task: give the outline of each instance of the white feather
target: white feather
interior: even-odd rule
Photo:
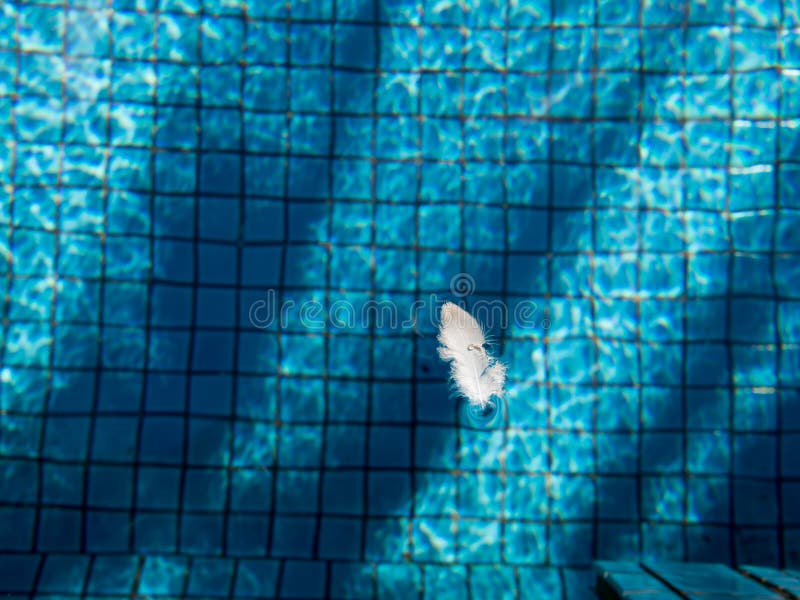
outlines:
[[[483,408],[493,404],[492,397],[502,397],[506,378],[506,366],[492,357],[486,350],[486,337],[479,323],[467,312],[455,304],[448,302],[441,307],[439,333],[437,339],[441,345],[437,350],[441,359],[451,364],[450,376],[452,385],[473,405]]]

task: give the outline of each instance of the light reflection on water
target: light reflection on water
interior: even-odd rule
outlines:
[[[381,563],[361,575],[398,588],[419,577],[418,564],[454,565],[450,571],[425,568],[425,588],[448,598],[465,565],[475,568],[472,585],[503,575],[494,564],[586,567],[593,558],[750,559],[748,545],[775,553],[757,533],[736,534],[736,557],[728,556],[731,521],[748,524],[777,511],[775,495],[744,459],[750,451],[774,460],[777,404],[793,407],[789,386],[798,383],[798,303],[736,305],[728,291],[796,297],[794,213],[771,213],[775,177],[781,180],[781,201],[794,208],[792,166],[782,162],[796,145],[796,122],[751,121],[775,116],[778,74],[736,74],[732,100],[728,75],[643,75],[646,122],[594,148],[600,168],[592,173],[587,148],[604,128],[551,122],[546,117],[636,117],[637,93],[627,52],[619,54],[616,76],[599,78],[593,106],[590,29],[559,29],[554,51],[564,70],[548,80],[546,57],[533,29],[514,29],[505,58],[492,34],[465,21],[464,30],[391,26],[380,30],[381,62],[401,72],[384,74],[378,83],[376,153],[387,162],[376,167],[376,208],[369,187],[347,172],[371,177],[372,120],[357,88],[336,97],[360,116],[331,118],[326,111],[329,73],[325,68],[295,69],[290,105],[285,104],[283,67],[252,68],[240,89],[239,69],[197,67],[188,48],[169,50],[170,66],[25,55],[13,131],[0,154],[0,174],[4,188],[0,253],[13,270],[7,326],[2,329],[2,456],[38,458],[43,449],[58,458],[43,413],[75,412],[76,437],[89,426],[94,382],[86,389],[75,377],[102,369],[249,373],[238,385],[232,420],[223,426],[203,413],[202,394],[178,392],[174,408],[160,412],[152,391],[125,380],[153,418],[190,407],[189,426],[150,451],[151,461],[192,455],[200,467],[233,464],[236,481],[214,480],[188,501],[202,504],[232,493],[255,511],[268,507],[263,472],[275,469],[276,501],[307,516],[360,503],[364,484],[376,498],[392,491],[365,519],[365,560]],[[206,157],[196,181],[197,119],[204,122],[203,144],[217,153],[245,146],[258,152],[307,154],[297,162],[263,156],[245,162],[245,195],[325,199],[334,192],[364,201],[365,210],[288,229],[296,242],[325,238],[336,246],[298,245],[289,249],[287,282],[321,291],[284,291],[284,298],[325,298],[328,267],[335,295],[366,300],[370,291],[410,302],[465,268],[454,252],[467,243],[471,254],[542,247],[531,231],[550,236],[563,254],[515,271],[515,281],[489,283],[493,265],[508,269],[510,259],[475,268],[479,294],[491,297],[508,288],[548,309],[549,330],[510,326],[500,337],[511,380],[499,430],[474,428],[447,395],[428,328],[413,346],[410,333],[387,332],[373,347],[357,335],[309,335],[292,325],[275,334],[249,331],[237,339],[224,327],[203,328],[191,342],[187,333],[195,270],[206,283],[224,284],[237,262],[214,252],[194,254],[195,203],[240,192],[225,169]],[[369,361],[381,380],[422,378],[443,411],[431,420],[409,412],[397,417],[383,442],[365,426]],[[648,32],[642,37],[650,69],[679,69],[681,43],[669,30]],[[502,26],[501,5],[518,24],[549,23],[549,9],[517,1],[491,4],[480,23]],[[777,62],[774,46],[733,40],[738,68],[769,67]],[[517,228],[499,210],[505,197],[513,206],[538,206],[548,227]],[[454,1],[428,6],[424,17],[450,24],[477,15]],[[242,100],[247,108],[279,111],[248,123],[241,140],[238,120],[223,111]],[[396,2],[383,7],[389,21],[417,26],[422,18],[411,3]],[[211,45],[226,45],[227,29],[207,18],[198,32]],[[46,51],[49,42],[32,24],[18,43],[27,50]],[[414,468],[414,481],[386,477],[381,462]],[[313,65],[326,50],[316,37],[297,46]],[[707,29],[710,50],[728,45],[728,26]],[[404,254],[365,249],[375,227],[380,244],[408,246]],[[593,21],[578,4],[557,17],[566,23]],[[175,40],[185,23],[160,15],[163,35]],[[440,203],[460,199],[462,186],[474,213],[449,210]],[[92,35],[104,35],[110,25],[102,19],[80,39],[90,53]],[[159,586],[182,571],[171,563],[153,571]],[[120,103],[156,93],[170,107]],[[419,155],[428,160],[419,169],[423,209],[399,203],[417,198],[417,165]],[[272,551],[279,553],[297,540],[271,531]],[[743,8],[743,17],[774,28],[774,17]],[[327,487],[327,473],[360,474],[343,485]],[[328,156],[332,139],[339,162],[328,190]],[[503,77],[505,62],[541,75]],[[565,163],[548,190],[548,157]],[[485,77],[460,74],[462,63],[490,70]],[[195,95],[222,110],[194,113]],[[784,68],[784,90],[791,88],[798,74]],[[744,283],[772,269],[767,285]],[[386,393],[399,402],[410,395],[407,387]],[[22,478],[15,463],[5,473],[8,482]],[[123,14],[113,24],[122,31],[133,22]],[[59,192],[26,187],[60,182]],[[417,456],[402,456],[413,435]],[[63,486],[63,474],[51,469],[53,486]],[[501,132],[494,117],[513,113]],[[445,76],[415,73],[418,63]],[[679,123],[680,118],[736,119]],[[419,101],[427,117],[421,124],[415,117]],[[150,230],[168,238],[148,244]],[[550,30],[540,30],[540,44],[549,44]],[[62,78],[70,101],[60,104]],[[768,258],[773,242],[784,255]],[[740,343],[728,358],[729,337]],[[402,123],[382,115],[406,114]],[[775,339],[784,342],[779,363]],[[330,472],[305,471],[323,464]],[[6,3],[5,16],[20,9]],[[141,294],[153,284],[149,303]],[[152,551],[142,540],[134,550]]]

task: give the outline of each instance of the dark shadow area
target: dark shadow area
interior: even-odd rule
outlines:
[[[669,78],[598,77],[594,110],[586,104],[588,77],[552,76],[547,93],[561,101],[531,121],[537,94],[516,94],[512,76],[504,103],[519,116],[505,124],[502,173],[469,173],[464,193],[477,203],[452,214],[432,209],[431,194],[448,195],[461,170],[429,162],[392,167],[342,157],[371,155],[375,86],[396,85],[398,106],[377,106],[378,113],[417,111],[415,94],[362,68],[390,42],[402,49],[408,40],[374,23],[394,8],[366,2],[351,13],[364,24],[341,26],[330,65],[312,66],[326,51],[328,26],[299,23],[291,54],[309,69],[234,65],[246,29],[237,14],[210,21],[206,65],[117,61],[85,60],[74,79],[79,86],[110,67],[108,86],[96,94],[133,107],[107,122],[86,97],[64,123],[63,141],[80,149],[67,155],[57,236],[26,196],[27,185],[55,184],[35,137],[17,142],[14,214],[0,222],[11,252],[34,257],[13,262],[3,343],[2,416],[3,552],[51,553],[45,566],[29,556],[11,556],[0,576],[10,591],[72,593],[86,576],[110,579],[89,593],[180,594],[184,585],[235,590],[238,595],[319,595],[325,560],[338,560],[327,590],[352,590],[364,578],[359,561],[394,563],[376,578],[385,589],[470,590],[474,598],[514,588],[584,590],[585,569],[594,558],[708,560],[796,567],[800,563],[794,457],[799,428],[796,215],[785,207],[778,217],[756,213],[762,197],[796,208],[797,170],[784,161],[775,180],[714,170],[702,152],[727,144],[728,120],[682,128],[671,122],[676,93]],[[369,318],[361,327],[309,333],[294,313],[286,326],[253,327],[250,307],[274,287],[282,300],[346,300],[361,308],[371,297],[394,301],[403,316],[431,290],[452,299],[450,278],[463,271],[476,279],[466,305],[499,301],[512,310],[533,299],[532,327],[489,327],[510,376],[506,428],[483,432],[464,427],[435,350],[435,321],[419,316],[416,336]],[[285,22],[248,21],[250,61],[281,62]],[[97,186],[99,128],[121,146],[107,158],[107,195]],[[25,64],[37,77],[19,95],[58,98],[57,78]],[[773,145],[740,132],[729,151],[745,162]],[[648,66],[670,66],[657,48],[674,49],[671,32],[650,30]],[[642,134],[619,125],[640,93],[644,99]],[[85,553],[149,554],[143,564],[106,564]],[[552,565],[566,569],[563,580],[542,567],[520,566],[517,582],[488,563]],[[729,209],[755,211],[726,222],[708,180],[726,191]],[[397,140],[379,119],[377,156],[398,151]],[[783,130],[775,163],[791,158],[799,140]],[[46,323],[52,272],[59,276],[53,332]],[[449,143],[445,127],[423,145],[426,156]],[[672,167],[697,161],[698,180],[680,180]],[[421,80],[422,105],[447,94]],[[399,561],[454,561],[469,563],[422,569]],[[638,142],[664,157],[645,156],[643,169],[632,154]],[[151,122],[160,151],[152,154],[141,122]],[[504,497],[497,471],[517,472]],[[456,224],[462,228],[459,248],[446,247]],[[457,538],[449,533],[452,513],[462,516]],[[427,532],[411,531],[411,517],[426,521]],[[284,18],[281,6],[258,16]],[[370,265],[373,216],[377,249]],[[684,263],[681,230],[692,254]],[[636,289],[665,299],[635,298]],[[157,101],[141,103],[155,85]],[[52,358],[42,349],[52,336]]]

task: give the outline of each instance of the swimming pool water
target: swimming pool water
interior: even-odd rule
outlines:
[[[265,597],[589,598],[594,560],[693,560],[783,567],[800,565],[800,124],[800,4],[795,0],[732,1],[420,0],[66,0],[13,1],[0,6],[0,549],[0,588],[14,598]],[[508,370],[507,394],[497,424],[477,426],[447,389],[447,370],[436,355],[435,304],[446,299],[463,301],[485,323]]]

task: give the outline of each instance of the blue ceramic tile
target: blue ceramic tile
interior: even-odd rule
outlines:
[[[171,15],[160,15],[157,20],[158,24],[157,36],[158,35],[157,55],[159,59],[167,61],[171,59],[185,63],[195,63],[198,59],[199,19],[193,15],[169,14]]]
[[[238,467],[261,467],[268,456],[270,460],[274,457],[276,438],[275,426],[271,423],[253,423],[245,421],[235,423],[233,434],[233,452],[232,463]],[[259,444],[252,444],[253,439],[259,439]]]
[[[783,433],[780,438],[781,452],[782,461],[781,466],[782,475],[785,477],[791,477],[796,476],[800,469],[792,459],[796,452],[800,451],[800,434],[791,434]]]
[[[683,560],[683,527],[676,525],[657,523],[647,524],[642,528],[642,541],[645,556],[649,556],[658,557],[664,560]]]
[[[20,44],[20,50],[27,52],[31,51],[42,52],[58,52],[59,48],[58,40],[64,36],[64,12],[60,10],[49,9],[44,6],[23,6],[19,8],[18,16]],[[46,31],[50,31],[55,34],[49,39],[43,39],[35,30],[40,27]]]
[[[781,354],[779,378],[784,383],[796,384],[800,379],[800,371],[797,367],[800,362],[800,349],[790,347],[783,350]]]
[[[777,502],[775,486],[772,482],[737,480],[734,483],[734,495],[737,501],[734,506],[736,523],[743,526],[752,525],[774,525],[777,517]]]
[[[159,63],[157,71],[158,77],[156,87],[157,103],[162,104],[172,104],[177,103],[192,104],[197,100],[198,92],[197,82],[198,78],[198,68],[172,63]],[[188,132],[193,136],[197,132]],[[173,107],[170,111],[176,111]]]
[[[314,467],[319,465],[321,461],[322,443],[321,436],[322,428],[318,426],[294,425],[283,425],[281,429],[278,450],[278,460],[283,466],[292,467]]]
[[[334,597],[347,597],[366,600],[375,596],[375,579],[372,567],[366,563],[355,564],[351,563],[334,563],[330,570],[330,595]]]
[[[129,508],[132,501],[133,469],[127,467],[117,466],[113,467],[91,466],[88,473],[88,496],[87,500],[90,505],[100,508],[116,509]]]
[[[773,386],[777,383],[776,367],[778,363],[778,356],[774,348],[754,346],[735,346],[733,352],[734,383],[739,386]]]
[[[371,426],[370,430],[369,463],[371,467],[409,467],[411,460],[411,428],[405,427]]]
[[[152,15],[130,12],[120,12],[114,14],[111,21],[112,52],[115,59],[149,60],[155,57],[155,19]]]
[[[464,221],[466,230],[464,234],[464,245],[469,250],[502,250],[504,245],[503,235],[505,214],[498,208],[486,206],[474,207],[469,206],[464,209]],[[481,224],[480,228],[476,226],[477,222]]]
[[[547,530],[546,526],[542,524],[516,522],[512,521],[506,525],[506,542],[504,552],[504,559],[513,564],[527,565],[544,564],[546,558]]]
[[[246,111],[242,118],[242,127],[244,131],[244,149],[251,152],[268,153],[276,153],[285,152],[288,146],[290,138],[287,132],[287,119],[285,115],[280,114],[265,114]]]
[[[608,556],[621,559],[628,558],[633,559],[638,556],[640,544],[641,543],[639,529],[637,525],[626,523],[600,523],[598,526],[598,554],[601,556]]]
[[[419,489],[429,490],[423,498],[415,496],[414,509],[416,515],[433,517],[445,514],[450,514],[457,510],[456,501],[457,486],[453,482],[449,474],[426,471],[419,471],[415,480],[415,486]]]
[[[565,521],[589,519],[593,518],[593,508],[597,494],[595,484],[589,477],[581,476],[564,476],[556,475],[551,480],[550,496],[552,494],[552,516]]]
[[[53,290],[48,287],[46,278],[36,278],[27,279],[12,279],[11,284],[8,318],[12,321],[40,320],[48,320],[52,318],[53,304]]]
[[[224,507],[227,490],[227,481],[225,472],[218,469],[194,469],[187,472],[183,479],[183,496],[182,505],[186,510],[209,511],[221,511]]]
[[[64,60],[59,56],[47,54],[20,54],[19,59],[19,71],[31,74],[31,78],[20,78],[19,89],[23,94],[33,96],[60,97],[58,82],[65,70]]]
[[[361,520],[330,517],[323,517],[320,527],[319,553],[321,558],[344,560],[357,560],[360,556],[360,545],[362,524]]]
[[[135,456],[138,425],[138,419],[130,417],[113,417],[97,416],[95,423],[91,454],[93,459],[106,461],[123,462],[129,461]]]
[[[734,2],[727,0],[721,0],[713,4],[705,5],[691,5],[689,13],[689,19],[691,23],[702,24],[718,24],[723,25],[728,23],[728,14]]]
[[[461,53],[457,50],[463,42],[462,32],[453,27],[426,27],[419,43],[421,65],[423,69],[440,70],[458,70],[461,60]],[[403,69],[409,69],[417,68],[417,40],[402,40],[405,46],[395,45],[394,53],[406,54],[406,48],[413,51],[399,60],[395,59],[394,64]],[[381,56],[385,50],[381,48]],[[392,52],[386,53],[391,56]]]
[[[417,182],[418,177],[415,173],[412,179],[404,184],[397,184],[402,186],[401,193],[410,200],[415,200],[417,195],[417,187],[419,191],[419,199],[428,202],[443,202],[460,200],[461,194],[461,168],[455,164],[422,162],[421,181]],[[464,188],[466,193],[467,186],[465,183]]]
[[[411,482],[409,474],[398,472],[370,471],[368,475],[368,513],[372,516],[400,516],[404,513],[403,503],[409,500],[411,495]]]
[[[229,554],[233,556],[265,556],[267,545],[270,534],[270,519],[266,517],[233,515],[229,517],[227,536],[227,545]]]
[[[199,185],[202,192],[213,194],[239,194],[241,187],[241,158],[237,155],[214,153],[202,154],[200,169],[200,178]]]
[[[167,595],[180,594],[184,586],[184,582],[188,570],[187,559],[180,557],[160,557],[150,556],[145,558],[139,583],[139,590],[146,594],[162,594]]]
[[[546,257],[517,254],[512,254],[507,257],[507,288],[509,292],[538,295],[545,293],[548,283],[548,265]]]
[[[414,112],[419,101],[422,114],[429,116],[444,116],[455,117],[459,115],[459,107],[450,96],[459,94],[462,84],[462,78],[450,73],[423,73],[420,79],[420,98],[411,95],[401,96],[403,110],[396,110],[396,112],[409,113]],[[381,112],[389,112],[389,108],[401,108],[397,106],[398,99],[393,95],[389,95],[382,94],[378,101],[384,110]]]
[[[81,510],[50,508],[45,508],[40,511],[36,535],[37,545],[36,550],[43,552],[54,552],[77,553],[80,549],[84,525]],[[31,546],[31,533],[34,527],[32,511],[20,509],[15,516],[13,533],[4,533],[4,547],[11,550],[28,550]],[[92,512],[90,518],[100,513]],[[88,522],[85,528],[89,528]]]
[[[0,473],[8,483],[9,492],[8,497],[8,502],[27,503],[35,503],[37,498],[38,482],[38,469],[36,465],[28,462],[8,460],[0,462]]]
[[[149,513],[140,516],[134,526],[134,532],[135,548],[141,552],[157,554],[166,553],[172,553],[177,551],[177,517],[171,514],[157,513]]]
[[[168,111],[159,110],[156,121],[157,129],[155,140],[155,144],[160,147],[194,149],[198,142],[198,133],[196,127],[187,127],[187,124],[199,123],[196,109],[192,107],[176,107]]]
[[[456,206],[428,206],[419,208],[417,215],[417,239],[419,244],[425,247],[457,249],[460,245],[462,214]]]
[[[553,565],[564,566],[570,566],[585,565],[590,563],[590,552],[588,548],[575,545],[570,541],[578,537],[582,537],[588,534],[590,526],[585,524],[577,523],[560,523],[551,525],[550,552],[550,559]]]
[[[104,251],[105,257],[105,276],[111,278],[122,278],[141,281],[146,280],[150,274],[151,263],[149,242],[146,238],[126,237],[119,237],[107,238]]]
[[[200,82],[199,93],[203,106],[213,106],[238,107],[243,100],[240,95],[242,71],[239,65],[226,64],[217,66],[202,66],[199,70],[199,76]],[[274,69],[273,78],[278,79],[286,79],[281,69]],[[283,96],[277,88],[274,95],[283,101]],[[245,97],[249,96],[250,91],[245,87]]]
[[[246,29],[246,42],[245,59],[248,64],[259,63],[285,63],[288,44],[286,43],[287,35],[287,25],[283,22],[272,22],[248,21]],[[252,15],[252,9],[248,6],[248,13]]]
[[[149,351],[147,362],[149,368],[161,368],[174,370],[185,369],[189,362],[190,342],[190,333],[186,331],[152,330],[150,336]],[[185,395],[182,391],[181,396]]]
[[[253,286],[277,286],[282,268],[281,263],[282,250],[277,247],[268,246],[258,247],[243,248],[241,255],[242,284]]]
[[[674,433],[646,432],[642,434],[642,455],[643,465],[647,465],[647,470],[652,472],[673,473],[682,471],[683,451],[683,435]]]
[[[600,68],[607,69],[632,68],[638,66],[639,39],[634,29],[606,27],[597,30],[597,61]],[[618,15],[609,15],[612,19]]]
[[[681,521],[684,516],[684,503],[683,498],[685,491],[684,481],[678,476],[647,476],[642,479],[641,488],[641,502],[642,518],[655,521]]]
[[[361,515],[363,508],[363,476],[360,472],[348,471],[339,472],[333,471],[325,471],[323,478],[322,510],[326,513]]]
[[[547,77],[542,74],[521,74],[511,73],[506,78],[506,88],[507,92],[506,109],[509,114],[517,116],[532,114],[539,117],[547,114],[548,106],[539,100],[547,93]],[[551,82],[551,90],[556,85],[567,85],[565,81],[561,80],[556,84]]]
[[[696,562],[730,562],[731,532],[727,527],[715,527],[700,526],[687,528],[688,560]]]
[[[542,252],[547,248],[547,234],[548,220],[545,211],[521,209],[510,209],[508,219],[510,228],[508,242],[510,251],[519,251]]]
[[[372,386],[373,392],[372,396],[373,400],[372,418],[378,421],[410,422],[411,418],[411,401],[412,399],[410,386],[406,384],[386,383],[377,383]],[[416,399],[419,400],[419,394]]]
[[[214,552],[220,547],[223,537],[223,517],[219,515],[188,515],[184,514],[181,519],[181,544],[180,551],[184,554],[193,555],[207,555]]]
[[[207,108],[200,111],[201,148],[215,151],[230,150],[238,150],[241,146],[241,138],[242,118],[238,110],[224,108]]]
[[[137,564],[137,558],[132,556],[97,556],[92,563],[91,573],[86,591],[91,594],[122,594],[129,593],[136,574]]]
[[[39,453],[39,445],[43,430],[43,417],[39,416],[19,415],[9,415],[4,419],[5,429],[4,439],[0,441],[0,455],[7,456],[36,457]],[[57,446],[54,441],[53,446]]]
[[[325,396],[324,381],[320,379],[292,379],[282,378],[280,382],[280,388],[281,400],[279,410],[280,420],[286,423],[300,423],[315,424],[324,420],[326,411],[325,406]]]
[[[371,175],[372,169],[369,161],[363,157],[356,160],[341,159],[334,159],[331,164],[332,178],[332,184],[331,195],[335,198],[342,198],[354,200],[368,200],[372,197],[371,184]]]
[[[339,112],[353,113],[361,115],[366,115],[372,113],[372,91],[375,86],[375,75],[368,73],[341,71],[334,72],[334,108]],[[359,91],[363,93],[354,93]]]
[[[687,470],[694,474],[721,474],[728,473],[732,459],[730,455],[730,437],[727,433],[717,432],[688,432],[686,441],[687,451]]]
[[[145,344],[145,332],[137,328],[107,326],[102,329],[102,364],[104,368],[142,369],[145,362],[144,350]]]
[[[777,448],[777,441],[774,437],[767,435],[737,433],[734,437],[734,473],[739,476],[752,477],[775,477]]]
[[[295,158],[289,162],[288,192],[290,196],[306,199],[307,198],[322,199],[329,196],[329,184],[330,160],[318,158]]]
[[[319,473],[312,471],[299,471],[287,470],[278,473],[275,481],[276,495],[276,510],[281,513],[300,514],[317,514],[318,508],[317,490],[319,489]]]
[[[376,64],[376,32],[374,26],[354,25],[337,25],[334,30],[335,41],[334,62],[338,66],[369,70],[374,68]]]
[[[140,460],[173,464],[181,464],[181,459],[184,433],[183,428],[183,418],[169,417],[145,416],[141,428],[139,442]]]
[[[591,473],[595,467],[595,460],[592,440],[590,435],[582,433],[555,433],[551,435],[552,470],[561,473]]]
[[[42,468],[41,502],[45,505],[77,506],[82,504],[83,489],[83,480],[85,467],[70,465],[51,465],[45,464]],[[33,483],[30,479],[24,495],[35,494],[37,488]]]
[[[598,480],[597,495],[599,518],[604,519],[618,519],[635,517],[637,513],[636,498],[636,480],[629,477],[603,477]]]
[[[80,461],[86,459],[90,425],[89,419],[82,417],[49,416],[46,422],[44,435],[45,439],[42,451],[45,457],[60,460],[76,460]]]
[[[113,0],[114,9],[122,11],[133,11],[137,10],[151,11],[155,9],[156,4],[156,0]]]
[[[240,19],[213,16],[205,18],[200,29],[202,36],[202,60],[204,64],[215,63],[229,63],[237,60],[244,41],[244,22]]]
[[[559,28],[552,31],[552,55],[548,66],[554,71],[573,71],[590,68],[592,59],[592,31],[588,29],[572,28]]]
[[[214,288],[198,288],[196,298],[196,324],[200,327],[228,327],[234,324],[235,291],[231,290]]]
[[[180,499],[181,473],[177,468],[153,467],[139,467],[137,471],[137,495],[136,504],[138,508],[169,510],[177,510]]]
[[[417,594],[422,584],[421,567],[416,565],[392,564],[379,564],[377,570],[377,585],[378,593],[387,597],[404,597]]]
[[[549,567],[526,567],[519,567],[520,579],[520,590],[522,598],[532,599],[553,594],[562,594],[563,587],[560,569]]]
[[[687,365],[686,380],[689,385],[726,385],[729,381],[729,374],[730,366],[728,362],[727,348],[719,344],[696,344],[687,347]]]
[[[188,580],[187,595],[194,596],[201,596],[208,594],[230,589],[235,567],[234,561],[226,558],[198,558],[192,561]]]
[[[453,454],[449,452],[438,456],[428,450],[434,448],[440,445],[446,448],[454,448],[457,441],[456,431],[454,427],[419,425],[415,431],[415,455],[414,459],[416,467],[439,468],[455,468],[455,458]]]
[[[313,550],[316,526],[316,519],[311,517],[275,516],[274,521],[272,555],[277,557],[298,558],[310,558]]]
[[[246,510],[246,511],[269,510],[271,506],[271,498],[273,483],[273,477],[271,472],[249,469],[241,469],[234,472],[231,478],[231,509],[235,511]]]
[[[227,466],[231,459],[230,452],[230,439],[232,427],[229,423],[216,419],[193,418],[189,420],[187,460],[193,465]]]
[[[456,548],[456,542],[452,526],[452,521],[448,518],[430,518],[425,520],[424,525],[418,521],[413,529],[411,543],[413,547],[414,557],[417,561],[427,561],[451,564],[455,562]]]
[[[283,576],[281,580],[280,598],[299,598],[308,599],[325,597],[326,581],[326,564],[322,562],[309,562],[287,561],[283,568]]]
[[[777,134],[775,127],[762,125],[755,121],[737,120],[732,127],[733,143],[731,150],[731,166],[736,167],[747,167],[756,166],[775,159],[776,138]],[[766,112],[761,109],[750,109],[751,112]]]
[[[553,123],[552,128],[553,145],[550,154],[555,161],[568,163],[583,162],[586,148],[590,146],[593,134],[599,146],[603,146],[610,156],[624,149],[626,143],[622,136],[625,132],[624,126],[613,123],[598,123],[590,127],[587,123],[575,122],[565,122],[563,123]],[[597,158],[598,162],[605,162],[606,156],[601,154]]]
[[[233,591],[233,597],[275,597],[279,580],[280,564],[276,561],[260,559],[239,560]]]

